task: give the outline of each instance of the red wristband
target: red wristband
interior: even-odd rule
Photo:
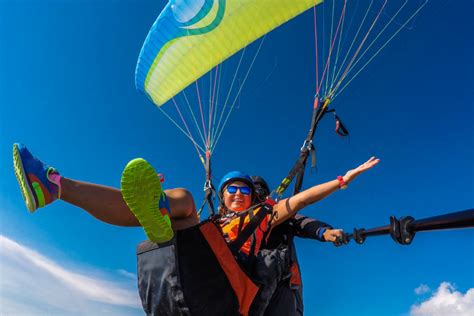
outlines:
[[[346,189],[347,187],[347,185],[342,176],[338,176],[337,179],[339,182],[339,189]]]

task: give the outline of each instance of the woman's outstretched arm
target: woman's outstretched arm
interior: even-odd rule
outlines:
[[[274,206],[274,210],[277,214],[273,225],[277,225],[283,222],[287,219],[295,215],[297,212],[305,207],[323,199],[339,189],[340,182],[336,179],[319,185],[314,186],[291,197],[280,201]],[[354,169],[348,171],[343,177],[344,182],[348,184],[354,180],[357,176],[378,164],[380,160],[372,156],[368,161]]]

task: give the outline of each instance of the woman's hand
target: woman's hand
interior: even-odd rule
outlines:
[[[370,169],[376,165],[380,162],[380,159],[376,158],[373,156],[367,161],[361,165],[354,169],[350,170],[343,176],[344,182],[348,183],[347,184],[353,180],[359,175],[364,172]]]

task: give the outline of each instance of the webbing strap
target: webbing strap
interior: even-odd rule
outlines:
[[[304,170],[307,158],[308,154],[309,156],[309,151],[305,150],[301,150],[300,156],[288,174],[282,181],[276,190],[275,190],[279,197],[281,196],[291,183],[295,176],[303,170]]]
[[[239,220],[238,233],[239,234],[240,234],[243,228],[243,225],[245,220],[245,216],[240,216]]]

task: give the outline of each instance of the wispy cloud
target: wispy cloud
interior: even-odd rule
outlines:
[[[443,282],[432,296],[428,299],[420,304],[416,304],[411,307],[410,314],[412,316],[470,316],[474,315],[474,288],[470,289],[464,294],[456,290],[454,286],[447,282]],[[426,290],[423,286],[421,291]],[[420,290],[420,287],[416,288]]]
[[[413,291],[418,295],[422,295],[431,291],[431,290],[426,284],[422,284]]]
[[[65,314],[69,315],[80,314],[107,314],[120,315],[143,314],[135,283],[130,280],[130,274],[127,280],[117,277],[112,281],[105,278],[90,276],[97,273],[78,272],[71,270],[34,250],[24,246],[0,234],[0,311],[1,315],[16,314]],[[122,275],[131,273],[123,271]]]
[[[133,273],[131,273],[125,270],[121,269],[117,270],[118,273],[123,276],[127,278],[135,280],[137,279],[137,275]]]

